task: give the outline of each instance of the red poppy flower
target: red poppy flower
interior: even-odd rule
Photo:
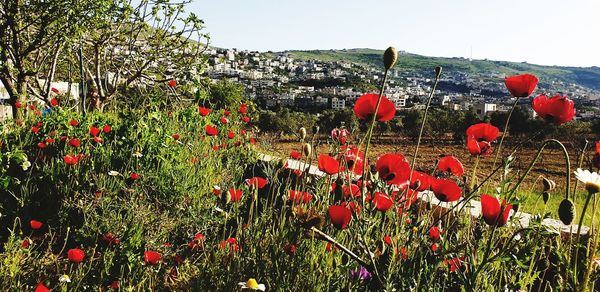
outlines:
[[[495,141],[499,133],[499,129],[496,127],[486,123],[479,123],[469,127],[466,132],[467,138],[467,147],[469,151],[472,155],[477,155],[488,156],[492,153],[493,149],[491,146],[491,142]]]
[[[100,133],[100,129],[94,126],[92,126],[89,131],[90,135],[95,136],[96,136]]]
[[[537,114],[542,118],[557,125],[563,124],[570,121],[574,118],[575,114],[574,102],[566,96],[557,95],[548,99],[545,95],[541,95],[533,99],[532,103],[532,107]]]
[[[438,245],[435,243],[434,242],[431,246],[431,251],[435,253],[438,249]]]
[[[329,175],[331,175],[335,174],[339,172],[339,162],[334,158],[330,156],[323,154],[322,153],[319,157],[318,162],[318,166],[319,170],[324,172]]]
[[[356,116],[360,119],[369,119],[375,112],[379,95],[375,94],[366,94],[359,97],[354,106],[354,112]],[[388,99],[384,96],[382,97],[379,108],[377,111],[377,115],[376,117],[377,121],[382,122],[388,121],[394,118],[396,111],[395,104]]]
[[[521,75],[513,76],[505,78],[505,84],[507,88],[513,97],[528,97],[534,90],[538,82],[538,78],[536,76],[529,74],[523,74]]]
[[[310,193],[306,192],[302,192],[294,190],[289,190],[289,192],[288,199],[296,204],[305,203],[303,204],[308,204],[311,200],[313,196]]]
[[[247,116],[243,116],[245,117],[242,117],[242,121],[247,124],[248,123],[251,121],[251,118]]]
[[[79,157],[75,155],[65,155],[63,158],[65,163],[68,165],[75,165],[79,161]]]
[[[46,140],[45,140],[47,144],[50,144],[55,142],[55,139],[51,138],[46,138]]]
[[[50,292],[52,291],[41,282],[39,283],[38,283],[34,291],[37,292]]]
[[[417,201],[419,192],[418,190],[407,189],[403,191],[402,196],[398,197],[396,197],[396,196],[399,191],[394,191],[392,194],[394,199],[395,198],[401,205],[398,211],[403,213],[403,210],[408,208]]]
[[[328,212],[330,220],[333,226],[338,229],[346,229],[351,220],[352,216],[351,210],[345,206],[339,205],[333,205],[328,208]]]
[[[389,184],[394,184],[398,185],[406,183],[409,179],[411,170],[410,171],[410,166],[402,154],[384,154],[377,159],[376,165],[376,169],[380,177]]]
[[[161,254],[157,252],[153,251],[148,251],[144,252],[144,262],[147,264],[154,265],[158,263],[161,259]]]
[[[500,227],[505,225],[508,219],[509,213],[512,208],[512,204],[507,204],[505,199],[502,200],[502,204],[494,197],[486,194],[482,194],[481,199],[482,215],[485,222],[489,225],[495,225]],[[501,208],[503,208],[503,212],[504,213],[500,214]]]
[[[206,115],[210,114],[211,110],[208,108],[206,108],[201,106],[199,107],[198,108],[198,113],[202,116],[208,116]]]
[[[342,187],[342,193],[344,196],[345,197],[349,197],[351,196],[356,198],[361,196],[361,191],[359,186],[355,184],[351,184],[349,187],[346,183]]]
[[[248,113],[247,112],[247,105],[244,103],[242,103],[239,108],[239,113],[244,114]]]
[[[69,145],[76,148],[80,146],[81,143],[79,139],[74,138],[74,139],[69,140]]]
[[[380,192],[376,192],[372,201],[372,203],[378,211],[380,211],[384,212],[390,209],[393,205],[393,201],[389,196],[385,194]]]
[[[296,254],[297,250],[297,248],[295,244],[288,244],[284,246],[283,249],[288,255],[292,255],[292,256]]]
[[[232,113],[231,112],[230,110],[224,110],[223,114],[225,115],[223,116],[228,116]]]
[[[121,242],[120,241],[113,233],[109,232],[103,235],[103,240],[110,245],[117,245]]]
[[[59,90],[53,87],[51,87],[51,91],[56,94],[59,94],[61,92]]]
[[[21,243],[21,248],[28,249],[30,247],[31,243],[30,239],[26,239],[28,238],[24,239]]]
[[[18,100],[15,104],[15,107],[18,108],[22,108],[23,106],[23,104],[19,101]]]
[[[464,260],[464,256],[459,256],[461,257],[457,257],[450,259],[446,259],[445,258],[444,263],[448,264],[451,274],[452,273],[456,272],[458,268],[460,268],[461,265]]]
[[[346,129],[345,128],[341,129],[336,128],[331,131],[331,138],[334,140],[339,141],[340,144],[345,144],[349,135],[349,131]]]
[[[107,124],[108,125],[104,125],[102,130],[103,130],[104,133],[108,133],[112,130],[111,126]]]
[[[43,149],[47,147],[47,145],[43,142],[38,142],[37,145],[38,148]]]
[[[252,138],[250,138],[249,141],[250,144],[256,144],[256,139]]]
[[[444,202],[453,202],[459,200],[462,194],[462,190],[454,181],[447,179],[434,179],[432,182],[432,190],[437,199]]]
[[[50,101],[51,106],[55,107],[58,106],[59,102],[58,99],[54,98],[53,97]]]
[[[174,140],[178,141],[181,137],[181,135],[177,133],[173,134],[171,136]]]
[[[430,228],[428,232],[430,238],[434,241],[436,241],[440,239],[440,232],[438,227],[436,226],[434,226]]]
[[[206,134],[209,136],[214,136],[218,135],[218,130],[217,128],[210,125],[207,125],[205,128]]]
[[[172,88],[176,87],[177,83],[178,82],[174,79],[172,79],[168,81],[168,86]]]
[[[421,192],[429,189],[431,185],[431,180],[433,180],[433,177],[432,177],[428,174],[418,171],[414,171],[413,169],[410,180],[410,188],[417,191]]]
[[[120,287],[120,282],[118,280],[114,280],[114,282],[113,280],[109,286],[109,288],[116,290],[118,290]]]
[[[438,170],[451,173],[456,176],[460,176],[464,175],[464,168],[462,164],[456,157],[452,156],[444,156],[446,157],[441,158],[439,162],[438,163]]]
[[[193,250],[202,250],[204,246],[205,236],[201,233],[197,233],[192,240],[188,243],[188,247]]]
[[[233,139],[235,137],[235,133],[233,131],[229,130],[227,134],[227,136],[229,139]]]
[[[39,132],[40,128],[41,127],[34,126],[31,128],[31,132],[35,134],[37,134]]]
[[[229,123],[229,119],[223,116],[223,117],[220,118],[220,122],[223,124],[227,124]]]
[[[135,180],[134,181],[139,179],[140,177],[140,175],[138,173],[134,172],[133,171],[130,175],[131,180]]]
[[[70,121],[70,125],[74,127],[75,127],[80,123],[75,119],[71,119]]]
[[[30,225],[31,229],[36,230],[38,230],[42,228],[43,224],[42,222],[35,220],[30,220]]]
[[[78,248],[73,248],[75,249],[69,249],[67,253],[68,258],[71,262],[78,263],[82,262],[83,261],[85,256],[85,252],[82,250]]]
[[[231,202],[236,202],[240,201],[243,194],[242,190],[238,189],[231,188],[228,192],[229,198]]]
[[[364,152],[356,146],[343,146],[342,148],[343,156],[344,160],[345,158],[347,168],[351,171],[358,175],[362,175],[363,170],[364,166]],[[346,169],[342,169],[342,171],[344,170]]]
[[[383,237],[383,241],[389,246],[392,246],[393,242],[392,243],[392,238],[388,235],[387,235]]]
[[[403,260],[407,260],[408,258],[407,248],[406,247],[402,247],[400,250],[401,254]]]
[[[94,136],[93,139],[94,142],[97,143],[103,143],[103,139],[102,138],[98,136]]]
[[[297,160],[299,160],[301,157],[301,153],[297,151],[291,151],[290,154],[290,158]]]
[[[258,187],[256,188],[261,189],[263,188],[268,184],[268,180],[264,178],[260,177],[253,177],[245,180],[246,184],[253,187]]]

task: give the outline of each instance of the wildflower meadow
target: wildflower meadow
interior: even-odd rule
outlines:
[[[584,216],[595,216],[600,185],[600,142],[590,141],[580,153],[579,161],[571,161],[567,148],[557,139],[538,140],[536,156],[524,158],[525,169],[514,171],[522,144],[504,145],[512,111],[502,129],[485,122],[469,125],[463,150],[475,159],[468,164],[451,154],[440,157],[433,166],[419,160],[423,130],[430,102],[444,68],[431,68],[433,83],[414,153],[392,152],[374,156],[376,124],[390,122],[396,115],[395,105],[385,96],[388,73],[399,58],[395,48],[388,48],[383,56],[383,78],[377,92],[360,95],[352,110],[367,131],[338,128],[327,134],[327,151],[318,151],[314,141],[319,129],[299,128],[296,149],[286,157],[267,155],[270,146],[262,140],[260,131],[255,124],[259,109],[249,100],[217,104],[198,99],[161,106],[127,107],[84,114],[70,105],[66,94],[54,89],[47,105],[21,99],[16,105],[20,118],[3,121],[0,146],[0,291],[136,291],[140,290],[215,291],[259,290],[278,291],[595,291],[600,283],[597,225],[593,221],[582,229]],[[521,186],[548,147],[564,153],[563,184],[556,184],[551,176],[540,181],[540,198],[560,197],[556,218],[544,211],[532,214],[525,226],[519,216]],[[554,126],[569,123],[575,116],[574,102],[564,95],[538,95],[531,100],[538,118]],[[518,101],[532,96],[539,80],[532,74],[509,76],[504,81],[507,92]],[[174,78],[157,85],[156,94],[174,96],[185,89]],[[545,219],[558,219],[569,232],[556,231],[544,223]],[[483,173],[477,164],[485,160],[494,162],[492,171]],[[583,194],[584,202],[574,203],[576,194]]]

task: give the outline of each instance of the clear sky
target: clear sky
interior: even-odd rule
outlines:
[[[467,57],[478,59],[504,60],[548,65],[587,66],[600,66],[600,0],[361,0],[193,0],[190,9],[206,22],[206,31],[210,33],[212,46],[263,51],[270,50],[368,48],[384,49],[391,45],[401,50],[428,56]]]

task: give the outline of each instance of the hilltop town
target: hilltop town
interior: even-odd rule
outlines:
[[[337,61],[300,58],[294,58],[298,53],[294,51],[275,53],[268,53],[212,48],[206,52],[208,56],[208,64],[203,74],[214,80],[226,78],[244,84],[248,97],[264,108],[286,107],[304,111],[318,111],[324,109],[339,109],[352,106],[359,96],[366,92],[371,92],[382,80],[383,72],[374,64],[352,62],[341,60]],[[508,111],[514,100],[505,91],[503,81],[505,74],[491,71],[475,73],[445,69],[434,94],[433,105],[456,110],[466,110],[471,108],[481,117],[488,115],[495,111]],[[424,68],[420,70],[405,70],[401,67],[391,71],[386,96],[395,103],[398,110],[425,108],[424,104],[433,84],[433,68]],[[579,110],[577,114],[579,119],[588,119],[600,114],[600,91],[574,83],[552,80],[540,83],[537,93],[555,94],[560,93],[565,94],[575,101]],[[520,101],[525,105],[530,104],[529,99]],[[405,51],[400,55],[408,55]]]

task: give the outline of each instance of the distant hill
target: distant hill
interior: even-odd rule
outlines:
[[[567,83],[573,83],[596,90],[600,90],[600,67],[590,67],[586,68],[576,67],[546,66],[524,63],[501,61],[479,60],[471,60],[464,58],[455,58],[433,57],[424,56],[408,53],[402,53],[398,61],[397,68],[404,70],[426,70],[430,71],[436,66],[442,66],[446,72],[453,71],[457,71],[469,73],[503,73],[509,75],[519,74],[527,72],[537,75],[543,82],[560,81]],[[301,51],[285,51],[294,58],[304,60],[311,59],[325,61],[346,61],[371,66],[382,66],[382,50],[368,49],[348,49],[346,50],[323,50]]]

